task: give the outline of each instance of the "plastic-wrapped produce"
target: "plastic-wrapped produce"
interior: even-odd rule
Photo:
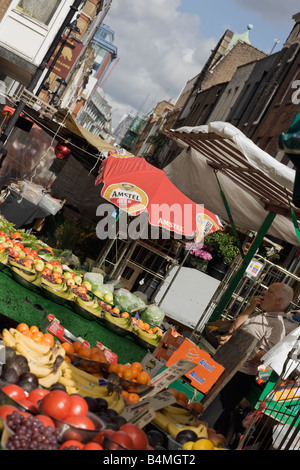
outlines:
[[[147,304],[144,299],[123,288],[120,288],[114,292],[114,299],[115,305],[119,306],[122,310],[131,313],[132,310],[137,308],[140,307],[142,308],[147,306]]]
[[[101,290],[101,288],[103,284],[103,275],[100,273],[98,273],[88,272],[84,274],[84,281],[88,281],[91,283],[93,292],[94,291],[97,290]]]
[[[140,317],[143,322],[146,322],[153,326],[159,326],[162,322],[165,316],[165,314],[163,310],[157,306],[149,306],[144,310],[140,313]]]

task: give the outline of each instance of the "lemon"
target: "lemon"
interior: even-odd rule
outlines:
[[[209,439],[205,438],[201,438],[196,441],[195,441],[193,445],[192,450],[212,450],[214,449],[214,445]]]
[[[185,442],[182,446],[182,450],[191,450],[193,449],[194,441],[189,441]]]

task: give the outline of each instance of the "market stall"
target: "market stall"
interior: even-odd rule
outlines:
[[[13,450],[22,449],[53,450],[59,449],[130,450],[173,449],[180,450],[189,439],[195,450],[202,449],[203,436],[208,449],[224,447],[224,440],[213,442],[213,436],[208,440],[208,429],[199,419],[202,407],[199,398],[193,393],[191,405],[187,393],[167,388],[193,368],[193,363],[180,357],[166,368],[161,364],[154,375],[152,357],[148,352],[155,350],[165,334],[159,326],[164,313],[123,288],[112,293],[97,273],[76,272],[54,256],[51,248],[33,236],[14,229],[13,224],[1,219],[0,246],[0,279],[1,285],[0,306],[1,344],[0,407],[1,448]],[[55,430],[47,431],[47,437],[42,441],[36,437],[33,430],[41,419]],[[76,395],[76,405],[82,411],[62,414],[60,399],[71,406],[70,395]],[[20,439],[20,425],[29,418],[26,437]],[[119,441],[117,431],[126,432],[125,440]],[[184,434],[177,438],[184,420],[186,427]],[[159,412],[163,417],[163,429],[159,425]],[[141,440],[135,442],[137,434],[133,440],[133,432],[138,433]],[[40,424],[39,434],[46,436],[44,429]],[[145,407],[140,410],[141,400]]]

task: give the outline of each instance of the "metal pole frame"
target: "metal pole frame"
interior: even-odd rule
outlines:
[[[260,245],[268,230],[272,224],[277,214],[273,212],[269,212],[266,217],[250,248],[244,258],[241,266],[233,278],[231,282],[220,301],[213,312],[211,317],[210,317],[209,321],[215,321],[220,318],[222,313],[230,299],[235,289],[242,278],[248,266]]]

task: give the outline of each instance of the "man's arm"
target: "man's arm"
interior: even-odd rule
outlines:
[[[237,317],[228,331],[228,334],[224,335],[225,336],[220,336],[219,340],[219,344],[222,345],[226,343],[231,337],[231,336],[237,329],[241,327],[244,323],[255,310],[257,306],[259,306],[262,299],[262,296],[255,296],[250,299],[250,300],[248,305],[244,311]]]

